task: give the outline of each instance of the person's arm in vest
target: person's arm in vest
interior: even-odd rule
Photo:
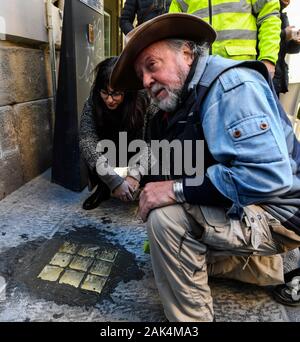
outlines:
[[[136,15],[137,9],[137,0],[127,0],[124,5],[120,19],[119,25],[123,33],[126,35],[132,30],[134,29],[133,23]]]
[[[272,77],[274,76],[276,61],[277,63],[278,54],[280,46],[281,21],[280,18],[280,2],[277,0],[252,0],[252,6],[253,12],[256,17],[257,22],[258,34],[258,60],[262,61],[267,67]]]
[[[183,0],[172,0],[171,4],[169,8],[169,13],[174,13],[187,12],[188,6]]]

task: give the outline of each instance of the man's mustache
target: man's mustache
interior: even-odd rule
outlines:
[[[158,83],[155,83],[150,89],[150,93],[151,97],[156,97],[156,96],[161,90],[166,89],[167,91],[166,87],[165,87],[162,85]]]

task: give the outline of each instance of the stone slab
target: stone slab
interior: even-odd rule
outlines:
[[[29,181],[44,172],[50,167],[52,159],[52,101],[49,99],[44,100],[29,102],[14,106],[15,116],[15,128],[18,133],[19,146],[24,177],[25,182]]]
[[[7,46],[0,44],[0,106],[26,102],[51,97],[51,84],[49,60],[44,50],[40,49],[25,48],[16,45],[15,47]]]
[[[18,143],[18,138],[17,133],[15,129],[13,108],[9,106],[0,107],[0,200],[23,185],[24,183],[23,173],[21,161],[21,155]]]

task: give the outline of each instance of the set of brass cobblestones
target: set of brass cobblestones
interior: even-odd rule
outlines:
[[[81,245],[70,242],[65,242],[47,265],[46,265],[37,277],[45,281],[55,282],[72,286],[76,288],[80,288],[84,290],[96,292],[100,294],[102,291],[110,274],[118,253],[116,249],[89,245]]]

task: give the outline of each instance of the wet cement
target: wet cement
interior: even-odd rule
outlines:
[[[35,297],[55,302],[57,304],[67,304],[71,306],[94,306],[100,303],[104,300],[111,300],[110,295],[121,281],[126,283],[132,280],[139,280],[143,278],[144,272],[137,265],[134,254],[127,251],[123,246],[109,242],[106,237],[108,232],[103,233],[97,229],[90,226],[76,228],[67,234],[56,233],[51,240],[43,239],[38,239],[30,242],[25,242],[17,247],[11,248],[0,255],[0,274],[7,280],[6,294],[8,298],[13,293],[14,289],[18,288],[29,293]],[[82,245],[92,245],[107,248],[116,249],[118,253],[110,274],[101,294],[76,288],[69,285],[47,281],[37,278],[42,270],[49,262],[64,242],[69,242]],[[26,241],[26,236],[22,237]]]

